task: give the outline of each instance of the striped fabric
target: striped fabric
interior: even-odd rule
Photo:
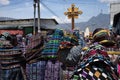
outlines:
[[[61,63],[59,61],[51,62],[53,61],[48,61],[46,66],[45,75],[45,76],[44,80],[60,80],[60,69]]]
[[[21,65],[25,64],[23,63],[24,61],[25,60],[23,55],[22,54],[20,49],[1,49],[0,52],[0,66],[1,72],[0,70],[1,77],[0,75],[0,80],[24,80],[25,73],[24,75],[23,71],[22,73],[23,69]]]
[[[0,80],[24,80],[23,75],[21,71],[21,68],[19,66],[18,68],[6,69],[2,69],[1,72]]]
[[[58,29],[56,29],[52,37],[51,39],[50,37],[50,41],[49,39],[48,44],[47,42],[43,51],[42,50],[42,55],[46,57],[47,56],[57,56],[57,53],[59,49],[60,41],[61,43],[61,38],[63,35],[63,31]]]
[[[45,65],[46,67],[46,61],[40,61],[35,63],[29,64],[26,65],[26,69],[27,79],[30,80],[44,80],[45,72],[45,67],[46,69]]]

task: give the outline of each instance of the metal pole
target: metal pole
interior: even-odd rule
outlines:
[[[39,4],[40,0],[38,0],[37,4],[38,2],[38,33],[40,33],[41,32],[40,27],[40,5]]]

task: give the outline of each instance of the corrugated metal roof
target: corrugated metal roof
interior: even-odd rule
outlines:
[[[31,27],[34,26],[34,19],[17,19],[19,20],[15,19],[17,20],[6,20],[0,21],[1,22],[0,27],[0,29],[15,28],[27,27]],[[40,23],[40,27],[44,29],[55,29],[55,26],[59,24],[58,23],[55,19],[41,19]],[[36,28],[37,26],[37,20],[36,22]],[[20,21],[22,22],[19,22]]]

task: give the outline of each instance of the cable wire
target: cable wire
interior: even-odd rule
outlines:
[[[47,9],[54,15],[57,17],[64,23],[69,27],[69,25],[62,20],[64,19],[62,19],[55,13],[49,8],[41,1],[41,4]]]

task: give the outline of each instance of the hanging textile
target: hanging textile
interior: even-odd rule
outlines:
[[[46,67],[46,61],[40,61],[35,63],[29,64],[26,65],[26,69],[27,79],[30,80],[44,80],[45,72],[45,67],[46,69],[45,65]]]
[[[55,61],[55,62],[49,60],[47,63],[45,72],[45,76],[44,80],[60,80],[60,71],[61,63],[59,61]]]

